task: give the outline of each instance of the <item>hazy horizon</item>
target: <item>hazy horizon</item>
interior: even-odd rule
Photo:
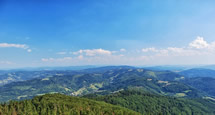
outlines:
[[[170,69],[174,69],[176,67],[181,68],[192,69],[197,68],[208,69],[214,68],[215,70],[215,64],[207,64],[209,65],[201,64],[196,64],[194,65],[79,65],[63,66],[35,66],[19,67],[4,68],[0,68],[0,70],[28,70],[46,69],[50,69],[52,70],[56,69],[59,70],[57,69],[64,70],[68,70],[73,68],[75,71],[75,69],[79,70],[91,68],[110,67],[113,66],[119,67],[120,66],[127,66],[139,68],[151,68],[164,67],[164,68],[168,67]],[[210,67],[211,65],[211,68]]]

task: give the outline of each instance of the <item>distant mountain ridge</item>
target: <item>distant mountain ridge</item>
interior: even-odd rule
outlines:
[[[70,66],[66,67],[50,67],[32,68],[15,69],[11,70],[1,70],[0,73],[0,85],[4,85],[13,82],[29,80],[39,77],[43,77],[44,75],[41,75],[50,72],[49,74],[45,75],[46,76],[51,76],[55,75],[54,72],[55,71],[61,72],[70,71],[88,72],[88,73],[91,72],[91,73],[96,72],[103,72],[112,69],[123,68],[132,69],[136,68],[140,68],[141,67],[125,66],[101,66],[103,67],[95,66]],[[186,69],[193,66],[153,66],[151,67],[142,67],[145,69],[155,71],[171,71],[176,72],[187,77],[214,77],[215,75],[215,70],[208,69],[202,68],[198,68]],[[32,75],[28,74],[31,73],[32,73]],[[53,73],[52,75],[51,73],[52,71]]]
[[[67,75],[67,74],[71,74],[76,72],[70,71],[52,71],[44,70],[42,71],[16,71],[4,72],[0,74],[0,86],[3,85],[5,85],[12,82],[24,81],[33,79],[38,78],[53,77],[55,75],[57,75],[63,73]]]
[[[12,72],[21,71],[39,71],[50,70],[48,71],[54,70],[58,71],[65,70],[80,70],[92,68],[97,68],[102,66],[90,65],[85,65],[83,66],[64,66],[60,67],[62,66],[57,67],[59,66],[53,67],[29,67],[21,68],[13,69],[1,70],[4,71]]]
[[[126,66],[118,66],[120,67],[114,66],[115,67],[105,67],[79,71],[52,71],[57,73],[51,76],[47,76],[42,78],[36,78],[31,80],[18,82],[14,82],[0,87],[0,101],[7,101],[13,99],[24,99],[33,97],[37,95],[42,95],[48,93],[56,93],[56,92],[65,94],[70,95],[82,95],[95,92],[106,92],[108,93],[117,91],[122,89],[126,89],[132,87],[139,87],[145,90],[158,94],[173,96],[180,97],[201,97],[203,94],[195,89],[187,85],[180,82],[184,77],[176,73],[169,71],[154,71]]]
[[[198,68],[202,68],[215,70],[215,65],[203,65],[205,66],[201,66]]]
[[[202,68],[192,68],[194,69],[190,69],[179,72],[179,74],[184,75],[184,76],[192,78],[193,77],[211,77],[215,78],[215,70]]]
[[[78,72],[90,73],[97,72],[102,72],[107,71],[107,70],[121,67],[124,68],[133,68],[135,67],[127,66],[107,66],[103,67],[93,66],[69,66],[67,67],[51,67],[33,68],[25,68],[21,69],[5,70],[0,70],[0,86],[3,85],[13,82],[22,81],[30,80],[36,78],[40,78],[53,76],[56,74],[62,74],[60,73],[67,74],[71,74],[73,71]]]

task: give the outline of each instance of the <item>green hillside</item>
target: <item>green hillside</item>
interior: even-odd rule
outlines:
[[[195,88],[202,92],[204,92],[211,96],[215,97],[215,78],[207,77],[196,77],[192,78],[188,78],[184,80],[180,81]]]
[[[126,89],[130,87],[138,87],[151,92],[159,94],[180,97],[200,97],[203,95],[195,89],[178,81],[185,78],[184,77],[172,72],[168,71],[153,71],[142,69],[134,69],[126,67],[126,68],[119,67],[119,68],[110,69],[106,70],[108,68],[103,68],[101,69],[105,71],[96,72],[94,71],[99,71],[101,68],[93,70],[88,70],[80,72],[64,72],[58,73],[52,76],[48,76],[43,78],[38,78],[31,80],[19,82],[14,82],[0,87],[0,102],[4,102],[10,100],[19,100],[31,98],[35,96],[50,93],[61,93],[69,95],[78,96],[96,92],[106,92],[111,93],[122,89]]]
[[[153,94],[146,92],[135,90],[127,90],[125,91],[121,91],[110,95],[100,96],[102,95],[93,94],[84,96],[87,97],[91,99],[102,101],[104,101],[111,104],[118,105],[122,106],[141,113],[146,114],[150,114],[157,115],[155,114],[170,115],[175,114],[180,115],[178,114],[185,115],[195,115],[202,114],[200,115],[211,114],[211,115],[215,114],[215,102],[209,100],[199,99],[190,99],[176,98],[158,95]]]
[[[184,79],[184,77],[176,73],[168,71],[154,71],[142,69],[126,69],[124,70],[116,70],[111,73],[112,77],[109,79],[111,80],[109,84],[108,85],[104,85],[100,90],[103,90],[111,92],[117,91],[123,89],[127,89],[131,87],[137,87],[149,92],[165,95],[179,97],[201,97],[203,94],[196,89],[193,88],[188,85],[184,84],[179,81]]]
[[[47,74],[45,71],[36,73],[42,76],[26,81],[15,82],[0,86],[0,102],[7,102],[11,100],[21,100],[34,98],[31,100],[18,102],[14,101],[9,104],[1,105],[1,112],[10,114],[16,112],[23,114],[22,112],[32,112],[36,114],[42,114],[40,112],[44,112],[54,114],[53,112],[67,112],[67,114],[76,110],[82,110],[83,114],[93,114],[98,111],[101,112],[118,112],[110,104],[116,105],[119,109],[119,106],[124,107],[125,111],[129,109],[140,113],[149,114],[214,114],[215,103],[213,102],[215,99],[207,94],[213,94],[213,85],[214,79],[205,77],[203,78],[187,78],[179,74],[169,71],[155,71],[137,68],[127,67],[122,66],[118,67],[112,66],[114,67],[107,67],[83,70],[79,71],[47,71]],[[88,99],[68,96],[57,94],[58,93],[75,96],[81,96],[85,95]],[[77,103],[71,100],[77,100],[84,101],[84,103],[77,101]],[[25,75],[25,71],[21,73],[26,77],[30,72]],[[96,102],[99,101],[104,101],[107,103],[101,102]],[[75,111],[79,113],[81,111]],[[124,114],[122,112],[118,114]],[[87,107],[89,108],[82,108]]]
[[[8,104],[4,104],[0,105],[0,115],[140,115],[140,114],[131,110],[121,107],[105,103],[106,102],[101,102],[87,99],[83,98],[73,97],[60,94],[49,94],[42,96],[38,96],[34,98],[31,100],[26,100],[18,102],[17,101],[13,101]]]

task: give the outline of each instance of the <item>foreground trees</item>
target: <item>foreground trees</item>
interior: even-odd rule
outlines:
[[[46,94],[48,95],[40,96],[36,97],[31,100],[26,100],[18,102],[16,101],[12,101],[7,104],[2,104],[0,107],[0,115],[89,115],[102,114],[100,115],[109,114],[115,114],[125,115],[123,114],[130,115],[138,115],[139,113],[133,111],[125,108],[105,103],[106,102],[100,102],[83,98],[73,97],[60,94]]]

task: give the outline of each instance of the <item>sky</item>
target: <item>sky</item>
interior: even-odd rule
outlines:
[[[215,64],[215,14],[215,0],[136,0],[0,0],[0,68],[42,67],[45,66],[68,66],[91,65],[132,65],[137,66],[170,65],[188,65],[211,64]]]

